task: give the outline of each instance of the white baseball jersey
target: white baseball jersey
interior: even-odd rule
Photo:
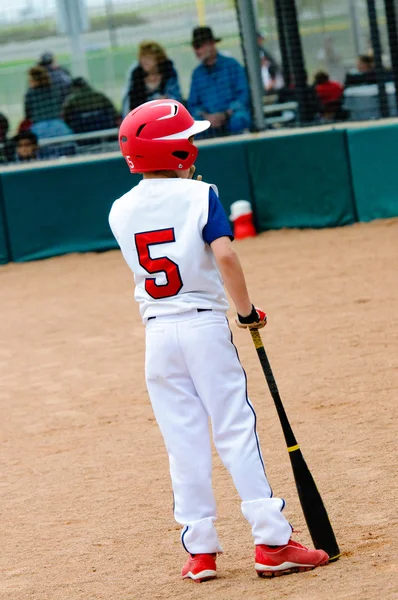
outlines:
[[[110,225],[127,263],[134,274],[136,287],[135,298],[140,304],[141,315],[145,323],[148,318],[180,313],[199,308],[226,312],[228,305],[222,281],[209,243],[222,236],[232,236],[231,227],[215,192],[215,186],[189,179],[162,179],[145,179],[113,204],[109,218]]]

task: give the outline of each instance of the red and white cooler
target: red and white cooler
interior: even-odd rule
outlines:
[[[246,200],[239,200],[230,205],[231,213],[229,217],[233,224],[234,235],[235,239],[242,239],[250,237],[254,237],[257,235],[253,220],[253,211],[250,202]]]

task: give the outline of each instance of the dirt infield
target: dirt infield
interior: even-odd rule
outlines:
[[[219,580],[198,585],[178,578],[185,554],[179,543],[179,526],[174,522],[166,453],[149,404],[143,376],[144,333],[133,298],[133,281],[118,252],[67,256],[30,264],[4,266],[0,270],[0,495],[0,598],[10,600],[124,600],[191,599],[388,600],[398,597],[397,490],[398,305],[398,219],[331,230],[270,232],[237,244],[255,301],[269,312],[269,325],[264,336],[279,388],[297,436],[323,496],[344,555],[336,564],[311,572],[267,580],[257,579],[253,567],[253,551],[249,528],[240,512],[240,503],[230,479],[216,456],[214,466],[214,485],[219,508],[218,528],[225,552],[218,560]],[[287,499],[286,515],[298,530],[297,541],[310,542],[303,520],[280,427],[248,334],[233,327],[236,343],[249,378],[249,393],[257,410],[260,441],[273,491]]]

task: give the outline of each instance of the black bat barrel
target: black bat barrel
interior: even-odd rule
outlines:
[[[258,330],[251,330],[252,338],[272,397],[275,405],[285,438],[301,506],[315,549],[323,549],[329,556],[330,561],[338,560],[340,552],[329,518],[318,489],[297,442],[285,411],[260,334]]]

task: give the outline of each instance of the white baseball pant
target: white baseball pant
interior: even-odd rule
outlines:
[[[287,543],[291,535],[291,526],[282,514],[285,500],[274,497],[266,477],[256,430],[256,415],[247,395],[246,376],[239,359],[225,314],[214,311],[200,312],[196,310],[149,320],[146,326],[146,382],[154,413],[164,439],[169,457],[171,478],[174,495],[174,515],[177,522],[183,525],[182,542],[185,549],[192,554],[223,552],[215,528],[216,506],[212,488],[212,466],[209,418],[211,422],[214,444],[225,466],[231,475],[242,501],[241,505],[242,513],[251,525],[255,544],[282,545]]]

